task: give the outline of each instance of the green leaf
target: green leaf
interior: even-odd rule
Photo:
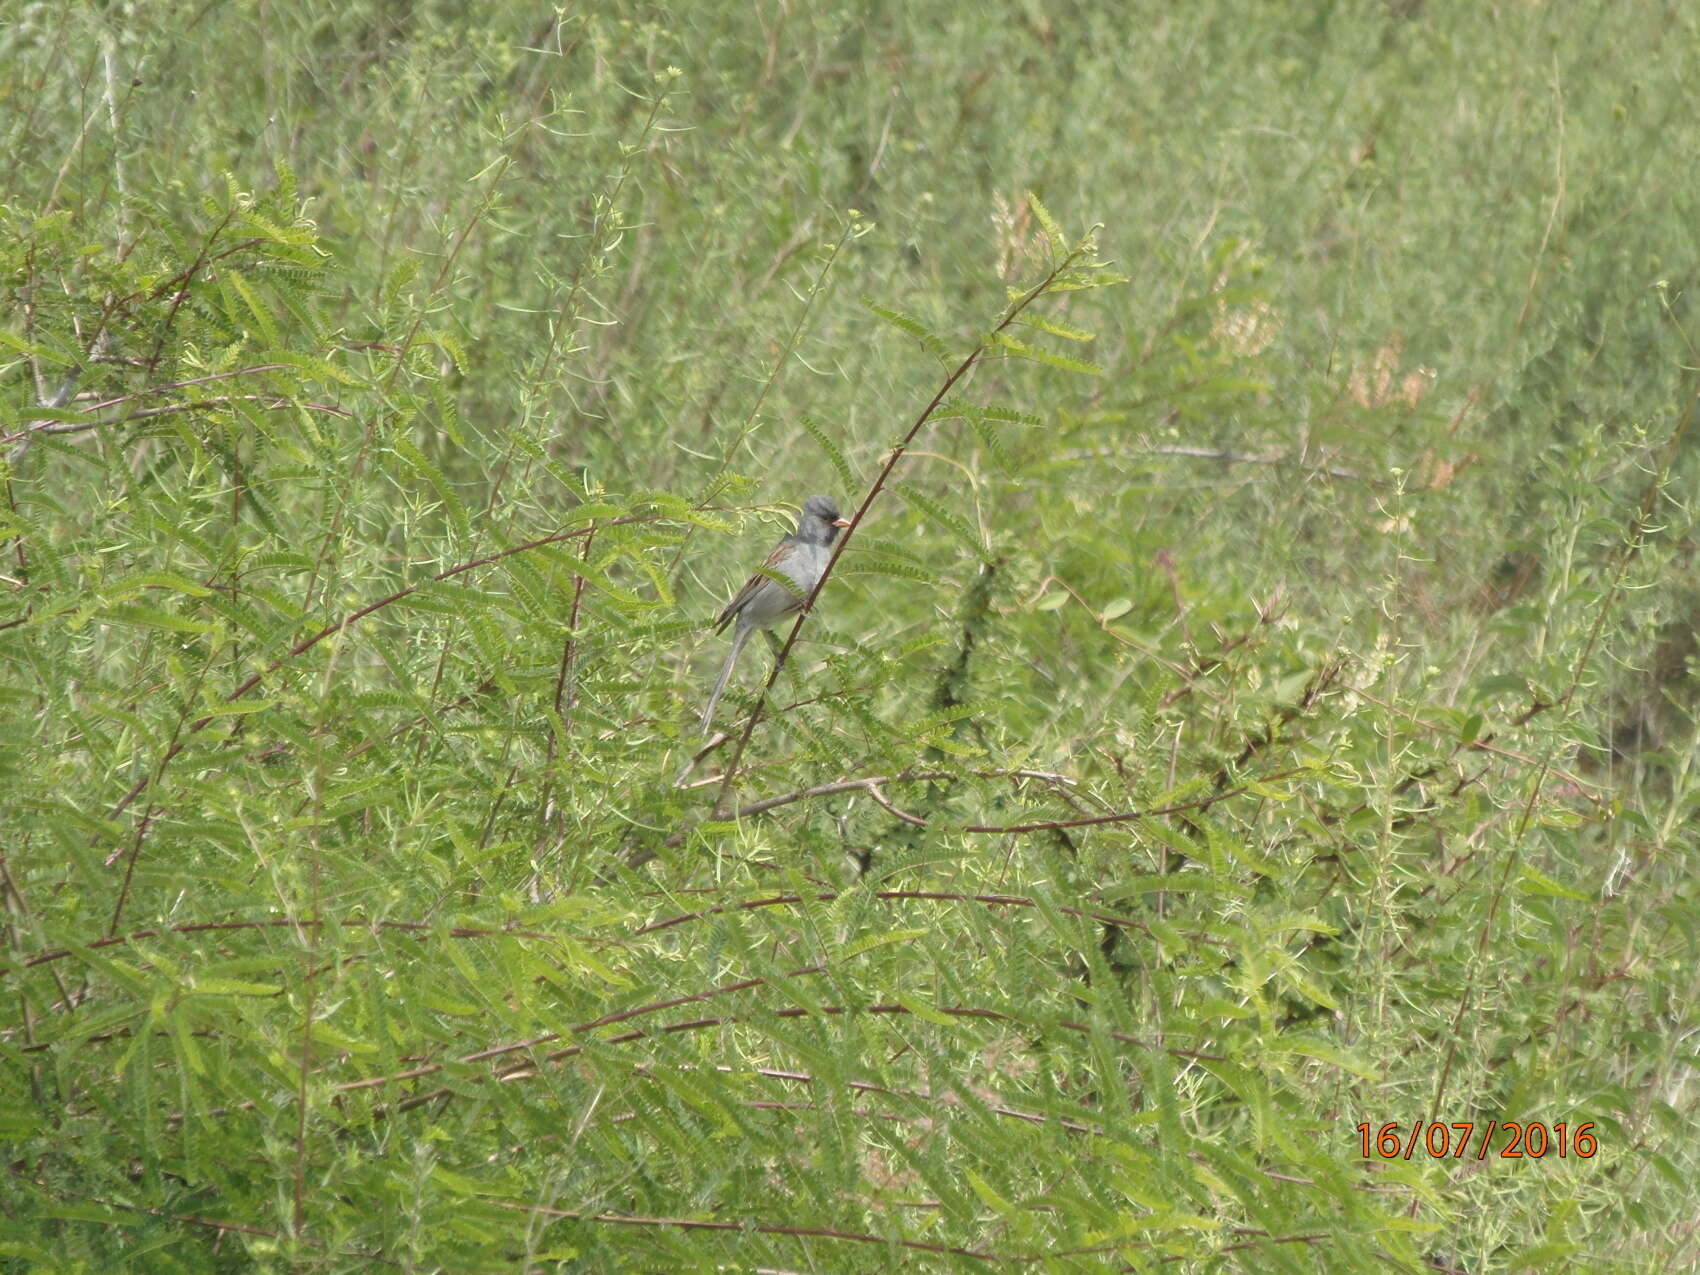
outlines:
[[[940,578],[936,573],[908,561],[897,561],[870,555],[858,553],[845,560],[852,565],[839,567],[839,573],[849,576],[880,575],[929,584],[937,584]]]
[[[1565,885],[1542,873],[1531,865],[1524,862],[1521,868],[1521,879],[1519,886],[1526,893],[1542,896],[1563,898],[1582,903],[1589,903],[1593,901],[1592,897],[1570,886]]]
[[[1321,984],[1316,981],[1301,967],[1295,964],[1282,970],[1282,976],[1285,981],[1307,999],[1332,1011],[1339,1011],[1341,1007],[1337,999],[1330,994]]]
[[[799,423],[826,455],[838,476],[842,488],[847,494],[858,487],[851,470],[840,449],[819,425],[806,415],[799,418]]]
[[[269,997],[281,994],[282,985],[255,983],[226,978],[215,977],[211,978],[197,978],[189,990],[195,995],[220,996]]]
[[[270,309],[249,282],[240,272],[230,272],[227,276],[230,283],[238,293],[247,309],[260,329],[267,349],[276,348],[284,344],[273,319]]]
[[[465,506],[446,477],[439,468],[428,460],[404,431],[398,430],[390,438],[392,452],[403,461],[410,470],[423,477],[437,495],[451,519],[463,542],[470,541],[472,536],[468,513]]]
[[[866,937],[844,947],[840,954],[840,960],[846,960],[883,946],[908,943],[928,935],[931,931],[924,928],[915,928],[890,931]]]
[[[269,710],[281,701],[274,699],[243,699],[229,702],[221,701],[201,707],[198,711],[199,715],[205,717],[236,716]]]
[[[1023,343],[1003,332],[990,334],[988,342],[1016,356],[1038,362],[1067,371],[1094,376],[1104,376],[1104,370],[1096,365],[1052,353]]]
[[[448,353],[458,373],[463,376],[467,374],[469,362],[465,349],[457,337],[452,333],[442,329],[434,329],[420,334],[419,341],[431,343]]]
[[[954,1029],[960,1027],[957,1019],[938,1010],[929,1004],[911,997],[897,996],[897,1003],[913,1015],[937,1026]]]
[[[1053,251],[1059,252],[1067,250],[1067,239],[1059,224],[1035,193],[1030,190],[1025,193],[1027,205],[1049,241]]]
[[[1131,282],[1128,276],[1106,271],[1072,270],[1064,273],[1051,283],[1047,291],[1056,293],[1089,290]]]
[[[1037,314],[1029,312],[1023,314],[1017,321],[1019,325],[1031,328],[1064,339],[1079,342],[1089,342],[1095,340],[1095,334],[1089,331],[1065,325]]]
[[[965,1173],[968,1182],[975,1195],[989,1208],[1001,1215],[1008,1216],[1020,1212],[1010,1202],[996,1191],[981,1175],[970,1168]]]
[[[1474,713],[1469,716],[1462,725],[1460,732],[1460,742],[1463,746],[1467,747],[1473,744],[1479,736],[1483,721],[1481,713]]]
[[[100,612],[102,620],[111,623],[126,624],[188,634],[202,634],[218,632],[221,626],[212,622],[193,620],[148,607],[133,604],[107,608]]]
[[[1581,1245],[1558,1242],[1550,1242],[1522,1250],[1512,1255],[1508,1260],[1507,1269],[1511,1271],[1538,1270],[1552,1270],[1558,1268],[1568,1258],[1581,1251]]]
[[[873,313],[895,327],[918,340],[927,351],[943,361],[948,361],[952,353],[943,340],[913,317],[877,304],[866,298],[862,303]]]
[[[930,520],[947,530],[966,546],[983,562],[991,562],[991,556],[972,527],[959,515],[940,504],[910,483],[896,483],[895,487],[905,502],[918,510]]]
[[[1377,1081],[1380,1075],[1378,1069],[1349,1051],[1315,1037],[1289,1034],[1264,1042],[1264,1048],[1271,1053],[1293,1053],[1328,1063],[1368,1081]]]
[[[1043,427],[1045,422],[1037,415],[999,404],[984,404],[978,409],[987,420],[1011,423],[1034,427]]]
[[[141,572],[123,581],[121,587],[125,589],[140,588],[158,588],[182,593],[191,597],[202,598],[210,596],[214,591],[173,572],[161,571]]]

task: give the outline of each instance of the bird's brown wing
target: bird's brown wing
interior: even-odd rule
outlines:
[[[717,617],[714,630],[719,633],[729,625],[758,586],[765,582],[768,578],[757,572],[749,578]]]
[[[777,546],[762,565],[763,569],[752,574],[718,616],[714,627],[717,633],[723,631],[732,621],[754,593],[763,585],[776,583],[772,577],[764,572],[774,572],[783,575],[781,563],[793,546],[790,540],[786,538]]]

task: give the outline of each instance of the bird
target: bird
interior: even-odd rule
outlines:
[[[715,709],[743,647],[756,628],[769,629],[782,618],[797,613],[818,584],[832,556],[831,547],[841,529],[852,525],[841,515],[833,498],[817,494],[807,498],[795,532],[784,537],[756,573],[752,574],[718,616],[714,631],[721,632],[735,622],[731,644],[700,721],[705,735],[711,728]],[[789,588],[775,576],[790,580]]]

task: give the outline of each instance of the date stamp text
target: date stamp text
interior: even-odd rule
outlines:
[[[1503,1159],[1558,1157],[1589,1159],[1599,1151],[1593,1121],[1581,1124],[1503,1121],[1467,1122],[1416,1121],[1411,1122],[1363,1123],[1356,1125],[1361,1158],[1410,1159],[1419,1152],[1432,1159],[1463,1159],[1472,1155],[1478,1161],[1493,1157]],[[1495,1151],[1496,1134],[1509,1135]]]

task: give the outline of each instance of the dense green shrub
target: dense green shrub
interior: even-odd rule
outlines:
[[[1317,1269],[1678,1269],[1694,1262],[1696,956],[1692,362],[1694,17],[1659,5],[1117,5],[633,6],[605,14],[358,2],[337,6],[16,4],[0,31],[0,481],[0,979],[0,1262],[7,1269]],[[722,648],[704,626],[813,490],[862,512],[814,612],[779,636],[782,668],[752,643],[710,741],[694,725]],[[1565,1128],[1543,1157],[1475,1154],[1497,1120]],[[1468,1155],[1403,1154],[1414,1121],[1475,1122]]]

